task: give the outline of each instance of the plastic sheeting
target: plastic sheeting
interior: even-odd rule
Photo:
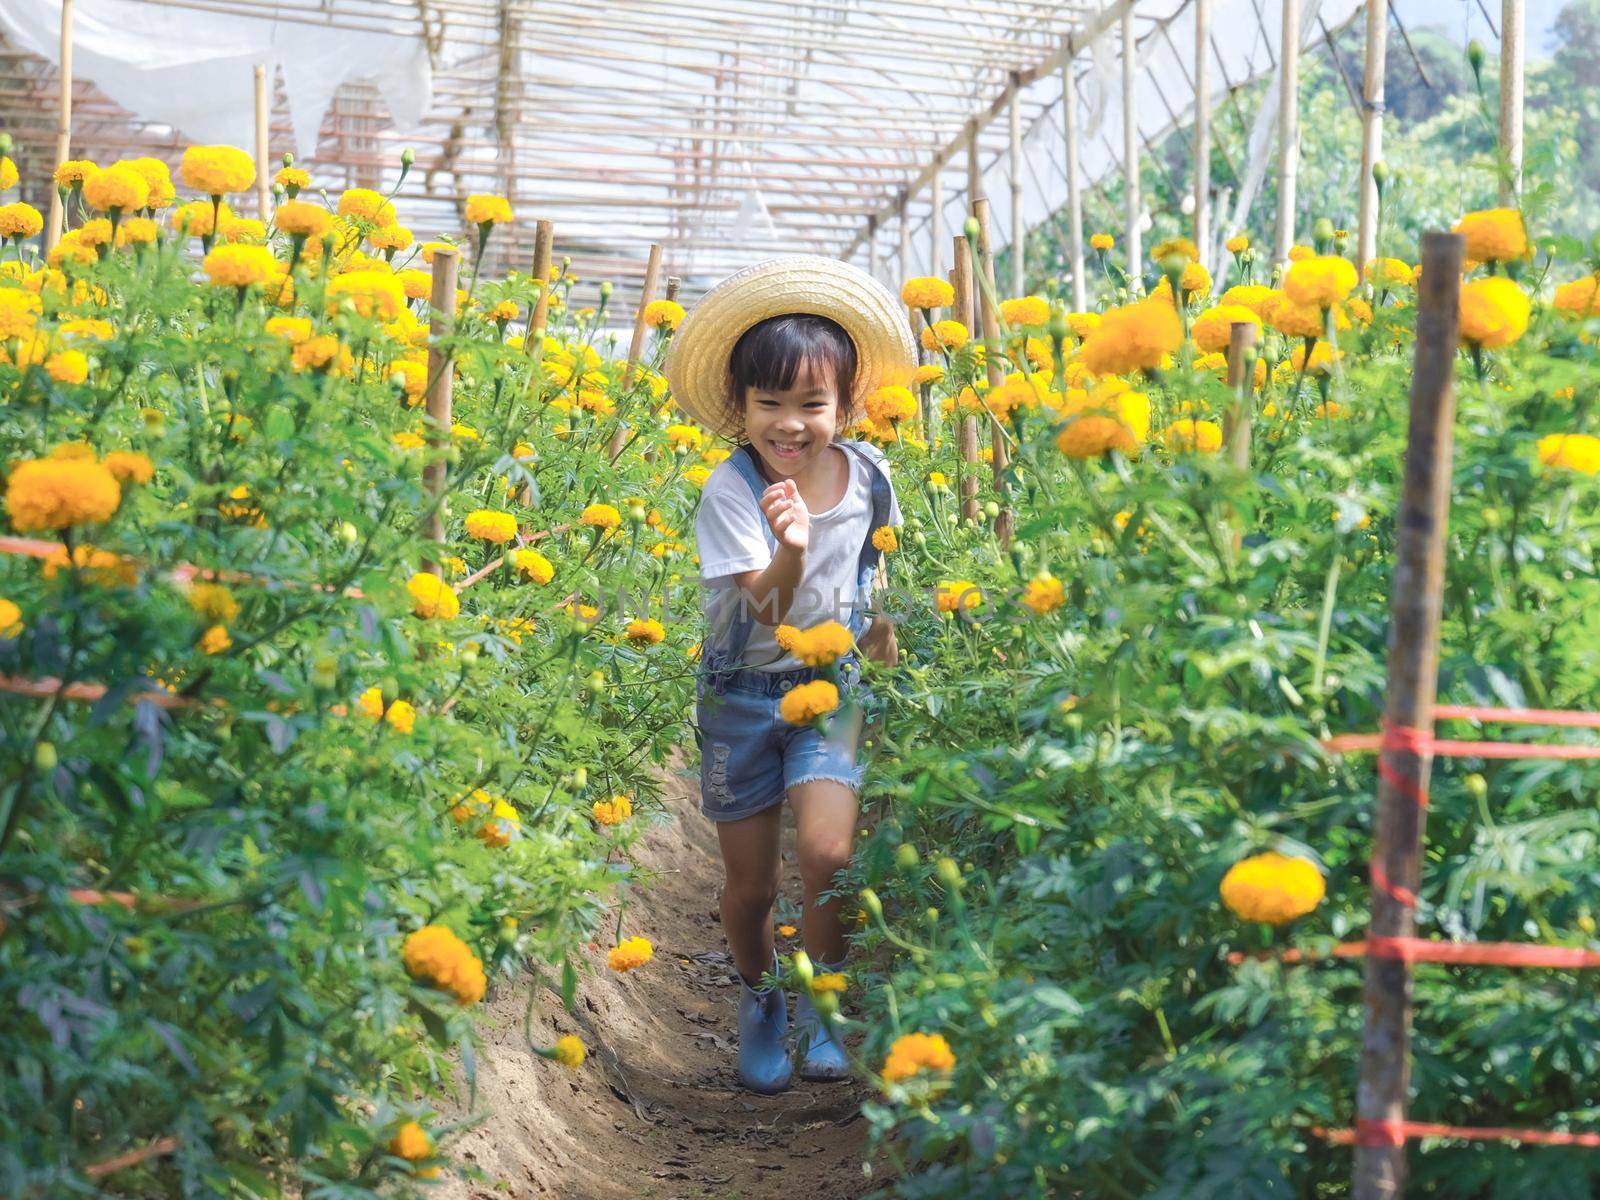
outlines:
[[[147,121],[172,125],[185,139],[198,144],[225,143],[247,148],[254,145],[254,65],[282,69],[297,153],[309,157],[315,150],[319,129],[337,87],[351,80],[370,80],[380,91],[398,128],[416,127],[431,102],[431,74],[425,42],[414,37],[274,20],[268,17],[167,8],[131,0],[74,0],[74,75],[91,81],[114,102]],[[0,25],[9,40],[58,64],[61,0],[0,0]]]

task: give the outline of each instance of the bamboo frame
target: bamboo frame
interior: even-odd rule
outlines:
[[[1289,250],[1294,243],[1296,192],[1298,169],[1299,111],[1300,0],[1281,0],[1282,23],[1279,66],[1280,83],[1279,104],[1279,149],[1277,169],[1278,199],[1275,232],[1274,261],[1280,264],[1287,263]]]
[[[59,95],[57,113],[58,117],[53,167],[58,168],[70,158],[74,75],[73,68],[73,30],[74,0],[62,0],[59,41]],[[51,182],[49,211],[44,233],[44,248],[47,255],[55,246],[64,230],[65,210],[59,191]]]
[[[1077,109],[1077,89],[1073,71],[1073,46],[1069,38],[1064,47],[1065,52],[1061,68],[1066,183],[1067,193],[1069,265],[1072,279],[1072,306],[1075,311],[1087,309],[1087,283],[1085,277],[1082,194],[1081,190]]]
[[[453,332],[460,254],[453,246],[436,250],[432,267],[431,305],[426,410],[430,423],[428,438],[430,457],[423,470],[424,489],[429,498],[424,537],[436,547],[444,543],[444,502],[447,485],[447,467],[444,455],[452,443],[452,410],[453,362],[440,345],[440,340]],[[442,566],[436,559],[428,558],[422,569],[442,578]]]
[[[1136,70],[1137,41],[1134,30],[1132,1],[1124,0],[1120,18],[1121,38],[1121,95],[1123,115],[1123,158],[1125,210],[1125,242],[1124,251],[1130,291],[1138,290],[1137,282],[1142,272],[1141,222],[1143,211],[1139,165],[1139,133],[1137,109]]]
[[[1193,85],[1195,101],[1193,139],[1194,174],[1193,187],[1193,218],[1194,240],[1203,264],[1209,268],[1213,263],[1211,228],[1209,215],[1211,134],[1210,123],[1210,0],[1192,0],[1195,20],[1194,77]]]
[[[980,286],[980,309],[983,334],[987,349],[985,360],[988,383],[992,390],[1004,382],[1005,371],[999,349],[999,315],[995,303],[996,289],[991,232],[990,201],[981,198],[974,203],[974,214],[978,227],[977,244],[978,268],[987,287]],[[996,539],[1002,549],[1009,549],[1014,525],[1014,515],[1009,504],[1009,491],[1004,477],[1009,464],[1006,434],[1000,422],[991,414],[989,421],[993,486],[1000,498],[1001,508],[994,525]]]
[[[270,109],[268,98],[267,69],[264,64],[255,64],[253,71],[255,114],[255,154],[256,176],[255,187],[259,219],[264,223],[271,219],[271,171],[269,153]]]
[[[1365,32],[1366,36],[1361,112],[1363,134],[1357,248],[1357,267],[1362,268],[1376,257],[1380,204],[1374,169],[1382,154],[1382,120],[1385,109],[1384,84],[1389,4],[1386,0],[1367,0]]]
[[[1522,189],[1524,99],[1525,83],[1525,0],[1503,0],[1500,37],[1500,153],[1504,164],[1499,196],[1504,205],[1520,205]]]

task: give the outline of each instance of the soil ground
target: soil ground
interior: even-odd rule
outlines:
[[[717,911],[723,874],[713,826],[698,812],[698,777],[679,768],[663,771],[665,815],[641,840],[637,859],[657,878],[633,898],[622,935],[650,937],[656,954],[647,966],[622,976],[606,969],[601,947],[594,952],[598,970],[580,980],[575,1016],[564,1011],[554,988],[539,987],[528,1033],[543,1046],[565,1033],[578,1033],[589,1047],[590,1058],[576,1074],[531,1053],[522,1029],[532,983],[504,986],[488,1003],[478,1064],[478,1108],[488,1119],[447,1144],[452,1157],[482,1178],[454,1178],[435,1192],[444,1200],[670,1200],[705,1197],[721,1200],[858,1200],[879,1185],[862,1173],[867,1123],[859,1108],[868,1091],[856,1081],[813,1083],[799,1080],[784,1094],[767,1098],[744,1090],[736,1074],[735,1044],[738,979],[727,954]],[[786,818],[783,896],[797,909],[801,893],[792,844],[792,820]]]

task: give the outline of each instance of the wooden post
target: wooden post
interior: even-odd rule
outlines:
[[[966,157],[967,179],[967,202],[966,209],[970,213],[977,199],[984,195],[981,165],[979,155],[979,132],[976,118],[968,121],[967,130],[967,152]]]
[[[74,0],[62,0],[60,24],[60,43],[58,123],[53,171],[69,159],[71,138],[73,71],[73,48],[72,27]],[[66,214],[59,190],[52,179],[48,220],[44,232],[44,248],[46,255],[55,247],[64,231]]]
[[[1522,191],[1525,40],[1525,0],[1502,0],[1500,83],[1500,151],[1503,159],[1500,195],[1503,205],[1519,205]]]
[[[878,215],[874,214],[868,217],[867,239],[868,259],[868,273],[875,279],[879,279]]]
[[[646,308],[653,302],[660,275],[662,248],[661,244],[651,244],[647,265],[638,303],[628,358],[623,377],[623,386],[625,394],[633,385],[649,328],[645,318]],[[613,463],[618,458],[627,440],[628,426],[625,419],[619,419],[618,426],[612,437],[608,450],[608,457]]]
[[[955,237],[952,242],[954,265],[950,273],[950,279],[954,293],[951,318],[966,327],[970,332],[974,330],[972,315],[972,267],[969,246],[964,237]]]
[[[936,168],[930,180],[930,190],[932,206],[930,221],[930,267],[929,274],[934,277],[939,277],[945,274],[942,259],[943,242],[945,236],[943,226],[943,201],[941,177],[940,173]]]
[[[444,455],[452,443],[452,402],[453,362],[440,345],[440,340],[453,332],[460,253],[455,247],[441,247],[435,251],[432,267],[431,306],[426,409],[430,422],[428,441],[431,456],[423,471],[424,489],[431,507],[423,535],[436,548],[444,542],[444,511],[447,471]],[[424,562],[424,570],[442,577],[441,564],[429,557]]]
[[[1282,22],[1280,58],[1278,197],[1274,261],[1280,264],[1288,262],[1288,252],[1294,241],[1296,186],[1298,167],[1298,93],[1300,38],[1300,0],[1281,0]]]
[[[1010,293],[1015,298],[1025,294],[1025,256],[1026,226],[1023,209],[1023,193],[1022,176],[1023,170],[1019,88],[1019,75],[1013,71],[1008,109],[1009,121],[1009,184],[1011,207],[1011,270]]]
[[[269,134],[270,112],[268,94],[266,65],[256,64],[254,68],[256,189],[259,220],[266,224],[271,218],[271,171],[269,157]]]
[[[1458,234],[1430,232],[1423,235],[1410,415],[1391,602],[1384,726],[1393,743],[1381,750],[1375,838],[1372,852],[1369,939],[1413,936],[1432,753],[1424,740],[1433,730],[1446,527],[1452,472],[1454,400],[1453,373],[1459,338],[1458,304],[1465,240]],[[1356,1200],[1390,1200],[1403,1194],[1406,1164],[1404,1139],[1389,1136],[1393,1122],[1404,1121],[1409,1084],[1412,983],[1409,965],[1400,959],[1373,955],[1366,958],[1363,1048],[1356,1103],[1357,1126],[1353,1193]]]
[[[987,286],[986,290],[980,286],[982,327],[987,349],[985,357],[988,380],[991,390],[1004,382],[1005,372],[998,344],[999,336],[998,310],[994,302],[995,286],[992,246],[990,205],[988,199],[980,199],[975,206],[975,216],[978,222],[978,267]],[[1009,548],[1014,521],[1004,476],[1009,460],[1004,431],[999,421],[990,416],[991,461],[994,487],[1001,499],[1002,508],[995,520],[995,533],[1001,548]]]
[[[898,214],[898,243],[897,258],[898,284],[903,284],[905,280],[911,277],[911,241],[908,214],[909,197],[906,191],[902,189]],[[911,323],[913,334],[916,334],[916,320]],[[898,286],[892,290],[899,291]]]
[[[1063,121],[1065,132],[1065,169],[1067,185],[1068,234],[1069,265],[1072,277],[1072,304],[1075,312],[1087,309],[1087,288],[1085,276],[1082,193],[1080,179],[1079,138],[1076,89],[1073,74],[1073,55],[1075,49],[1069,36],[1066,40],[1066,56],[1061,68],[1063,96]]]
[[[1129,0],[1125,0],[1121,18],[1121,90],[1123,110],[1123,161],[1125,180],[1126,221],[1125,248],[1130,291],[1137,290],[1137,281],[1143,270],[1140,221],[1142,216],[1141,183],[1139,173],[1139,131],[1136,107],[1136,39],[1134,25],[1134,4]]]
[[[668,276],[666,281],[665,298],[670,301],[676,301],[677,296],[681,283],[680,277],[674,276]]]
[[[539,289],[534,308],[530,316],[524,348],[529,355],[542,356],[542,340],[546,329],[550,288],[549,274],[551,267],[553,244],[553,224],[548,219],[537,220],[532,270],[533,276],[538,281]]]
[[[1388,0],[1367,0],[1365,61],[1361,111],[1363,134],[1357,250],[1357,266],[1360,271],[1376,257],[1379,213],[1379,195],[1373,171],[1382,154],[1382,120],[1385,109],[1384,86],[1388,13]]]
[[[1212,267],[1211,232],[1209,215],[1210,195],[1210,157],[1211,153],[1209,68],[1210,0],[1193,0],[1195,24],[1195,57],[1194,76],[1195,116],[1193,149],[1194,159],[1194,239],[1202,264]]]
[[[961,416],[958,409],[959,429],[959,448],[962,465],[961,474],[962,516],[975,520],[979,510],[976,496],[978,487],[977,474],[978,453],[977,440],[977,420],[975,416]],[[951,318],[960,322],[970,330],[974,329],[972,306],[973,267],[969,245],[965,237],[957,237],[953,239],[954,263],[950,276],[955,295]]]
[[[1224,417],[1224,446],[1229,462],[1237,469],[1248,470],[1254,385],[1253,368],[1247,361],[1257,342],[1259,326],[1252,322],[1234,322],[1230,328],[1230,343],[1227,357],[1229,386],[1234,390],[1234,401]]]

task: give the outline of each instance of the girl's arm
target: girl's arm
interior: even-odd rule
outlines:
[[[879,614],[873,618],[871,625],[859,640],[859,648],[865,658],[888,667],[898,666],[899,653],[895,625],[886,616]]]
[[[792,606],[795,593],[801,581],[809,539],[809,512],[793,481],[785,480],[768,487],[760,498],[759,505],[777,540],[777,549],[767,567],[738,574],[734,578],[750,600],[754,618],[763,625],[774,626],[781,624]]]

